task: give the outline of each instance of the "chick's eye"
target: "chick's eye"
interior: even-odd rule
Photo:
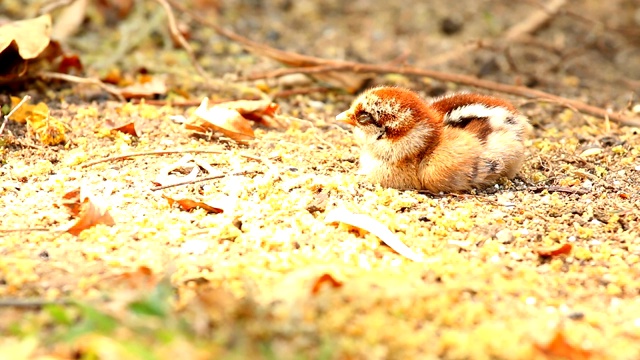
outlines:
[[[375,123],[375,122],[371,114],[366,112],[363,112],[359,114],[357,118],[357,122],[362,125],[372,124]]]

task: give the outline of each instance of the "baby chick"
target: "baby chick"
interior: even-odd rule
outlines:
[[[349,109],[337,116],[335,120],[353,125],[355,138],[361,146],[360,173],[366,175],[370,181],[379,183],[384,186],[402,189],[422,189],[434,192],[453,192],[485,187],[493,184],[501,177],[513,178],[519,170],[524,160],[524,139],[530,128],[527,118],[519,113],[513,105],[499,98],[470,93],[459,93],[438,98],[426,103],[415,93],[409,90],[395,87],[378,87],[367,90],[355,99]]]

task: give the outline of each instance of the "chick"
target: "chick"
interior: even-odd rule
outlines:
[[[366,175],[370,181],[392,188],[427,190],[433,192],[456,192],[490,186],[502,177],[513,178],[519,170],[524,160],[524,140],[530,128],[527,118],[519,113],[513,105],[502,99],[473,93],[460,93],[441,97],[425,103],[414,91],[395,87],[378,87],[367,90],[355,99],[349,109],[336,117],[337,121],[353,125],[355,138],[361,147],[360,166],[359,173]]]

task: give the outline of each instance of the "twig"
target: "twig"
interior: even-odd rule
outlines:
[[[133,153],[125,154],[109,157],[89,162],[82,164],[81,168],[86,168],[100,163],[121,160],[139,156],[160,155],[174,154],[191,153],[196,153],[223,154],[228,152],[216,150],[212,150],[180,149],[178,150],[167,150],[153,151]],[[245,154],[238,154],[241,156],[250,159],[258,161],[264,161],[266,160],[256,156]]]
[[[7,233],[24,232],[41,231],[45,231],[49,232],[51,231],[55,231],[55,230],[44,228],[20,228],[16,229],[0,229],[0,233]]]
[[[562,7],[566,4],[566,0],[551,0],[546,4],[545,4],[543,9],[533,12],[528,18],[523,21],[518,22],[505,33],[504,38],[505,40],[510,41],[522,36],[532,34],[543,26],[555,16]]]
[[[615,113],[603,108],[587,104],[578,100],[570,99],[555,95],[542,91],[521,86],[504,84],[478,78],[474,76],[437,71],[412,67],[398,67],[383,65],[364,64],[354,62],[350,62],[339,65],[326,66],[327,71],[335,71],[339,70],[360,73],[395,73],[407,75],[422,76],[442,81],[451,82],[485,89],[532,99],[540,99],[557,103],[568,107],[572,107],[583,113],[602,118],[609,117],[610,120],[620,123],[622,125],[640,127],[640,120],[635,120],[629,117],[619,113]],[[305,67],[296,69],[283,69],[290,73],[294,72],[305,73]],[[330,63],[332,60],[318,59],[321,61]],[[315,72],[317,72],[317,67],[311,67]]]
[[[26,102],[32,98],[28,95],[25,95],[19,103],[6,115],[5,115],[1,126],[0,127],[0,135],[1,135],[9,119],[14,113],[16,111]]]
[[[212,79],[210,77],[206,72],[199,64],[193,50],[189,44],[181,33],[177,26],[174,14],[172,9],[170,5],[164,0],[156,0],[164,9],[166,13],[168,20],[169,29],[174,38],[182,47],[186,52],[193,66],[202,78],[208,82]]]
[[[94,78],[84,78],[72,75],[60,73],[52,72],[39,72],[38,76],[49,79],[56,79],[74,83],[84,84],[88,84],[97,86],[109,93],[121,101],[125,101],[125,99],[122,95],[120,90],[115,87],[105,83],[98,79]]]
[[[582,195],[587,194],[591,191],[584,189],[576,189],[568,187],[558,186],[549,186],[547,187],[543,186],[540,186],[536,187],[530,187],[526,189],[533,192],[541,192],[545,190],[549,192],[557,192],[564,193],[577,194]]]
[[[154,187],[149,190],[154,191],[161,190],[173,187],[191,184],[211,180],[222,178],[229,176],[239,176],[256,174],[260,174],[263,172],[255,171],[244,171],[239,173],[227,174],[217,175],[200,178],[178,183]]]

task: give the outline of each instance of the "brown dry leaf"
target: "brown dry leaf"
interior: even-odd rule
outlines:
[[[221,106],[214,106],[210,108],[208,104],[208,98],[205,97],[200,105],[196,110],[194,114],[196,119],[187,124],[187,128],[196,129],[196,127],[204,128],[210,131],[217,131],[238,142],[243,142],[254,138],[254,133],[250,123],[237,110],[231,109]],[[195,127],[191,127],[188,125],[194,125]]]
[[[177,203],[183,211],[191,211],[197,208],[201,208],[209,213],[222,213],[223,209],[211,206],[205,203],[189,199],[174,199],[164,195],[161,196],[168,200],[170,207]]]
[[[81,198],[81,189],[77,188],[64,194],[63,197],[62,205],[66,207],[69,212],[72,216],[78,216],[80,212],[82,203]]]
[[[154,274],[152,269],[148,267],[143,265],[138,267],[135,271],[126,272],[116,276],[115,279],[119,284],[129,288],[137,289],[144,288],[153,288],[158,282],[160,278]]]
[[[276,128],[280,128],[282,126],[277,122],[275,120],[275,115],[280,106],[268,100],[239,100],[237,101],[231,101],[218,104],[214,107],[222,107],[238,111],[244,118],[260,123],[264,126]]]
[[[565,243],[558,246],[548,247],[544,247],[538,248],[534,250],[540,257],[550,257],[562,255],[566,255],[570,253],[572,249],[572,244],[568,243]]]
[[[122,132],[122,133],[130,135],[137,138],[139,135],[136,129],[135,122],[133,121],[129,123],[123,125],[117,126],[116,125],[112,120],[108,119],[105,122],[106,127],[111,130],[114,131]]]
[[[50,43],[51,23],[51,19],[50,15],[46,14],[36,18],[13,22],[0,27],[0,53],[4,52],[13,42],[17,46],[20,57],[25,60],[33,59],[39,56]]]
[[[164,79],[158,76],[154,77],[146,74],[143,74],[138,77],[136,82],[119,90],[121,94],[125,99],[153,98],[159,95],[165,95],[167,92],[167,87]]]
[[[58,66],[58,72],[61,73],[70,74],[72,69],[75,69],[74,73],[83,73],[84,68],[80,59],[78,55],[74,54],[67,55],[63,55]]]
[[[79,189],[72,190],[63,196],[63,205],[69,209],[72,215],[79,218],[77,222],[65,231],[73,235],[77,236],[84,230],[99,224],[103,224],[109,226],[115,225],[115,222],[103,205],[98,203],[97,199],[92,199],[90,196],[83,194],[83,191]]]
[[[61,50],[58,43],[50,40],[51,26],[51,18],[47,13],[37,18],[13,22],[0,26],[0,83],[12,82],[19,78],[27,73],[30,64],[34,63],[40,60],[46,61],[50,61],[61,54]]]
[[[419,262],[423,261],[423,258],[408,247],[393,233],[385,226],[376,220],[366,215],[353,213],[345,209],[338,208],[331,211],[326,215],[325,220],[328,223],[343,223],[348,225],[371,233],[379,237],[383,242],[394,250],[399,254],[411,260]]]
[[[586,350],[568,343],[564,334],[561,330],[557,330],[554,336],[549,343],[541,345],[542,344],[534,344],[535,348],[544,354],[549,357],[570,360],[587,360],[592,358],[594,354],[592,351]]]
[[[343,286],[343,283],[335,279],[334,277],[327,273],[325,273],[316,279],[313,285],[311,290],[311,294],[315,295],[326,285],[330,286],[333,288],[339,288]]]

